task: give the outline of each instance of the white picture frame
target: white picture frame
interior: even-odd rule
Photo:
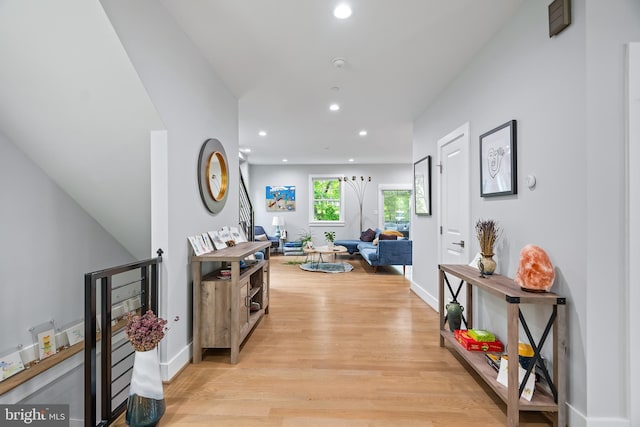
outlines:
[[[247,242],[247,240],[242,231],[237,227],[230,227],[230,233],[231,237],[236,243],[240,243]]]
[[[69,343],[69,347],[84,341],[85,338],[84,333],[84,321],[76,324],[68,328],[64,331],[67,337]]]
[[[528,377],[527,382],[522,393],[522,397],[526,399],[527,401],[531,401],[535,388],[535,367]],[[500,369],[497,378],[497,382],[507,387],[508,387],[508,359],[502,356],[500,363]],[[519,384],[521,384],[526,372],[518,363],[519,375]]]
[[[0,356],[0,382],[5,380],[18,373],[24,370],[25,368],[19,351],[13,351]]]
[[[206,251],[209,252],[216,250],[210,238],[208,233],[204,233],[203,232],[202,237]]]
[[[188,241],[189,241],[194,252],[196,256],[202,255],[206,253],[207,253],[202,236],[188,236]]]
[[[209,231],[208,233],[212,240],[213,244],[217,250],[223,249],[227,247],[227,246],[224,239],[223,241],[218,231]]]
[[[57,353],[56,340],[56,335],[55,328],[51,328],[38,333],[37,334],[37,347],[39,359],[42,360],[47,358]]]

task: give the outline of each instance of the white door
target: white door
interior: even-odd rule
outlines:
[[[440,263],[447,264],[469,264],[470,212],[469,165],[469,124],[466,123],[438,141],[438,153],[439,157],[436,172],[439,178],[438,183],[439,216],[441,228],[440,237]]]

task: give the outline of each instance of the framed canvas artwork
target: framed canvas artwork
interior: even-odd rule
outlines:
[[[423,215],[427,216],[431,215],[431,156],[427,156],[414,163],[414,188],[415,210],[416,215]]]
[[[480,175],[481,197],[490,197],[517,194],[516,175],[516,120],[511,120],[485,133],[480,136]]]

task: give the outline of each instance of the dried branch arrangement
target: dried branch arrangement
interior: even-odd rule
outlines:
[[[494,247],[497,240],[500,236],[502,230],[497,226],[497,222],[493,220],[485,220],[479,219],[476,224],[476,234],[479,242],[481,254],[484,256],[490,257],[494,255]]]

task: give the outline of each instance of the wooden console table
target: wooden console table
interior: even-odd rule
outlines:
[[[238,362],[240,346],[243,341],[253,329],[259,320],[269,311],[270,275],[269,271],[270,241],[263,242],[244,242],[237,245],[198,256],[193,255],[191,259],[193,286],[193,364],[201,363],[203,348],[230,348],[232,365]],[[230,263],[231,271],[231,278],[219,278],[220,270],[216,270],[202,277],[202,264],[207,262]],[[264,260],[259,260],[241,271],[240,261],[261,250],[265,250]],[[253,303],[259,304],[260,309],[252,310]]]
[[[566,357],[566,299],[550,292],[534,293],[524,291],[510,278],[500,275],[489,275],[482,278],[476,268],[465,265],[439,265],[439,294],[440,346],[450,343],[450,348],[458,353],[480,376],[507,405],[507,426],[519,426],[519,411],[539,411],[550,417],[556,426],[566,427],[566,375],[565,371]],[[466,351],[456,340],[451,332],[445,328],[445,282],[454,301],[466,281],[467,313],[468,318],[464,320],[468,329],[473,328],[473,295],[472,288],[476,287],[505,300],[507,304],[507,353],[510,361],[518,360],[519,327],[522,326],[534,351],[534,357],[527,371],[531,376],[533,367],[542,370],[551,392],[537,385],[531,401],[520,397],[523,387],[519,387],[518,369],[508,369],[508,389],[496,381],[497,373],[486,361],[483,352]],[[552,312],[540,340],[536,343],[520,310],[520,304],[543,304],[552,306]],[[551,377],[541,360],[541,350],[552,327],[553,329],[553,373]],[[448,276],[460,279],[457,289],[453,290]]]

